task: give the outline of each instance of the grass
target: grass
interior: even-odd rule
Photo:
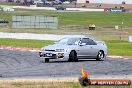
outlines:
[[[54,43],[54,41],[46,40],[33,40],[19,39],[0,39],[0,45],[15,47],[19,47],[30,48],[40,48],[44,46],[49,45]],[[127,56],[132,56],[132,52],[131,54],[132,50],[132,43],[127,42],[129,41],[117,40],[106,40],[105,42],[107,43],[109,51],[108,54],[111,55]]]
[[[49,83],[45,82],[47,83],[43,82],[7,82],[9,83],[0,83],[1,84],[0,87],[1,88],[80,88],[80,85],[77,83],[68,82],[70,83],[67,82],[66,83],[64,82],[51,82]]]
[[[50,83],[46,82],[0,82],[0,88],[82,88],[78,82],[48,82]],[[83,87],[86,88],[131,88],[132,86],[86,86],[88,87]]]
[[[3,46],[4,45],[5,46],[18,47],[31,48],[40,48],[47,45],[52,44],[53,44],[53,41],[47,40],[42,40],[44,41],[38,40],[34,40],[20,39],[0,39],[0,45]]]
[[[109,54],[109,55],[113,55],[126,56],[132,56],[132,43],[130,43],[127,41],[117,40],[119,41],[115,40],[106,40],[106,42],[108,46],[109,52],[108,50]]]
[[[12,16],[13,15],[40,15],[52,16],[56,16],[59,17],[59,25],[85,25],[94,24],[98,26],[109,26],[122,25],[122,24],[121,23],[123,18],[124,23],[123,25],[126,26],[132,26],[132,14],[130,13],[118,13],[106,12],[108,13],[102,12],[58,12],[54,11],[38,10],[26,10],[18,9],[14,12],[4,12],[0,11],[0,15],[1,19],[5,19],[11,22]]]

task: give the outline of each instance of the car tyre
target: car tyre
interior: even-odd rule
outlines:
[[[104,59],[104,55],[103,51],[99,51],[96,59],[98,61],[100,61]]]
[[[45,58],[45,63],[48,63],[49,61],[49,59],[47,58]]]
[[[76,61],[77,62],[78,61],[77,54],[75,51],[71,51],[69,55],[69,59],[68,60],[69,62],[73,62]]]

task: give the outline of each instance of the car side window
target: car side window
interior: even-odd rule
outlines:
[[[86,45],[98,45],[91,39],[87,38],[83,38],[82,41],[82,43],[86,43]]]

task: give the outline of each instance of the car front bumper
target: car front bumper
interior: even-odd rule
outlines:
[[[40,57],[52,59],[62,59],[69,58],[69,53],[67,52],[54,52],[44,51],[40,51],[39,54]]]

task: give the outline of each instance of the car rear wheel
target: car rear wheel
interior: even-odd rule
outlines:
[[[45,58],[45,63],[49,62],[49,59],[47,58]]]
[[[69,57],[68,61],[73,62],[74,61],[78,61],[77,54],[75,51],[71,51],[69,55]]]
[[[99,51],[97,57],[97,59],[95,60],[100,61],[104,59],[104,55],[103,51]]]

